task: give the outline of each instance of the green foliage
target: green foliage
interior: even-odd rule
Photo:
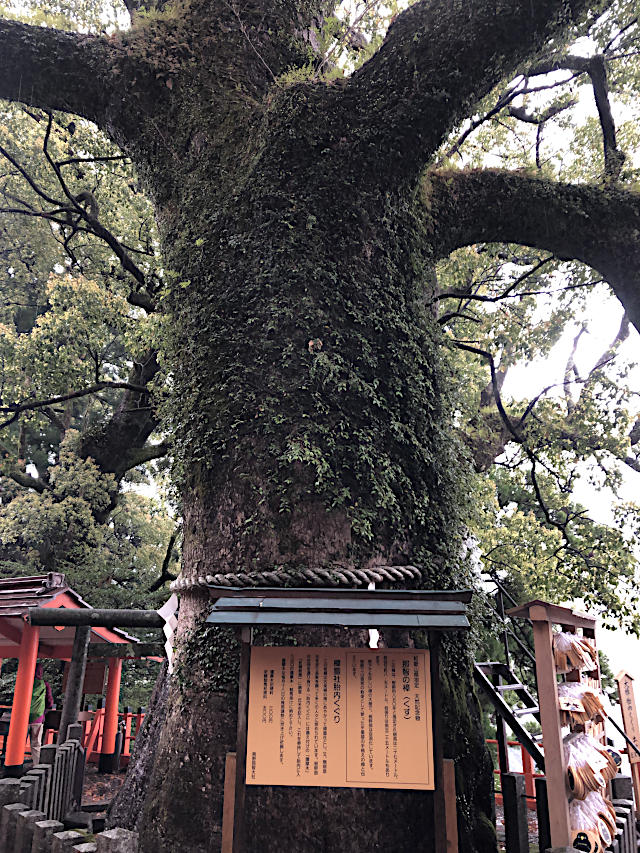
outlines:
[[[41,0],[36,4],[23,3],[18,0],[6,0],[0,4],[0,13],[2,17],[18,19],[36,25],[45,25],[65,30],[77,30],[87,32],[104,32],[126,24],[127,15],[124,3],[112,0],[60,0]]]
[[[35,214],[57,209],[28,185],[17,166],[7,165],[0,178],[0,205],[16,213],[0,216],[3,274],[0,278],[0,384],[3,406],[64,396],[101,382],[128,382],[134,362],[146,360],[158,343],[163,321],[130,303],[133,284],[120,269],[112,250],[83,227],[44,153],[58,164],[68,194],[92,193],[100,222],[122,243],[144,273],[160,284],[153,213],[131,164],[93,125],[76,117],[56,113],[46,142],[47,115],[12,104],[1,104],[0,131],[4,147],[59,211],[48,219]],[[157,607],[168,597],[166,586],[151,594],[148,589],[158,578],[175,525],[161,496],[164,462],[139,466],[120,480],[98,466],[82,449],[88,437],[106,428],[121,404],[123,390],[104,389],[99,395],[80,396],[26,411],[16,423],[4,428],[0,441],[0,578],[54,570],[64,572],[70,585],[95,607]],[[1,14],[33,23],[91,32],[110,30],[126,23],[124,5],[57,1],[33,5],[5,3]],[[122,696],[127,705],[145,704],[158,667],[144,662],[125,667]],[[52,670],[47,676],[59,688],[62,677]],[[11,666],[4,671],[2,685],[11,680]],[[151,472],[158,472],[158,486],[151,482]],[[173,557],[168,568],[176,571]]]
[[[467,352],[452,353],[460,379],[457,406],[458,424],[481,472],[476,480],[475,507],[471,528],[477,537],[485,567],[505,578],[522,578],[524,598],[539,597],[559,602],[579,599],[602,614],[606,621],[622,623],[630,630],[639,631],[636,548],[638,507],[615,497],[627,478],[637,476],[626,467],[634,458],[629,436],[636,416],[630,408],[630,365],[621,350],[628,333],[624,322],[610,347],[592,359],[596,364],[580,375],[573,358],[588,325],[591,303],[606,298],[601,289],[592,293],[591,276],[575,265],[568,265],[516,247],[484,246],[455,253],[439,270],[439,293],[457,292],[458,296],[441,299],[441,316],[452,341],[473,339],[474,346],[494,357],[498,387],[525,363],[549,358],[554,347],[572,326],[578,331],[563,374],[562,365],[554,370],[559,379],[528,400],[503,398],[510,429],[499,414],[486,359],[469,360]],[[608,522],[600,522],[573,495],[577,483],[588,483],[593,493],[612,494],[614,511]]]
[[[64,572],[72,586],[89,599],[93,606],[135,606],[137,602],[148,604],[151,598],[144,591],[158,576],[173,524],[159,503],[134,492],[125,492],[106,524],[96,520],[96,515],[109,506],[114,485],[113,476],[101,473],[92,460],[79,458],[73,447],[77,437],[70,431],[61,445],[58,464],[50,468],[51,488],[40,494],[33,491],[22,491],[0,511],[0,540],[4,549],[23,569],[23,573],[37,573],[44,570]],[[161,591],[152,600],[161,602],[166,595]]]

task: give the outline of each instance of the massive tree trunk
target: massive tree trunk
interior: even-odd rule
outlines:
[[[278,75],[309,60],[303,33],[322,5],[260,2],[239,9],[234,3],[192,0],[135,21],[131,33],[104,40],[0,22],[0,94],[41,106],[75,111],[98,122],[134,158],[154,200],[165,254],[173,317],[165,356],[174,393],[165,413],[173,430],[184,511],[184,589],[180,609],[178,667],[169,685],[164,724],[155,752],[145,751],[150,768],[147,792],[136,816],[144,851],[219,851],[224,754],[234,747],[238,649],[232,633],[204,628],[208,597],[196,585],[200,577],[242,574],[241,583],[263,582],[267,572],[288,572],[293,584],[309,569],[322,569],[331,583],[357,578],[353,570],[411,563],[420,569],[419,585],[432,588],[468,585],[460,544],[465,510],[464,467],[449,408],[446,351],[433,318],[425,308],[433,260],[465,242],[506,239],[545,246],[614,271],[622,299],[634,283],[615,254],[635,246],[633,226],[622,232],[610,254],[593,255],[590,239],[580,242],[566,220],[564,238],[533,217],[461,216],[460,197],[474,210],[484,199],[496,203],[496,173],[480,173],[467,181],[438,173],[422,184],[419,176],[442,140],[466,109],[562,26],[570,26],[582,12],[583,0],[509,0],[498,7],[488,0],[422,0],[397,19],[378,54],[347,81],[286,83]],[[247,799],[250,851],[394,851],[421,850],[432,836],[429,797],[419,793],[339,789],[252,788]],[[483,851],[496,847],[488,819],[491,772],[486,762],[464,640],[447,647],[445,679],[446,753],[457,760],[462,850]],[[347,644],[365,642],[360,634],[295,631],[265,636],[262,641]],[[533,182],[540,198],[555,185],[521,178],[508,184],[510,211],[529,205]],[[581,227],[602,221],[584,205],[580,209]],[[618,192],[613,202],[635,209],[636,196]],[[605,192],[593,189],[592,200],[608,201]]]
[[[447,403],[447,383],[436,328],[422,307],[427,262],[420,200],[382,186],[366,165],[341,152],[341,138],[349,133],[348,114],[337,112],[332,89],[295,88],[275,93],[267,115],[242,135],[250,141],[221,198],[207,181],[212,162],[202,154],[183,177],[178,204],[160,208],[169,267],[181,272],[173,326],[177,427],[184,468],[184,577],[281,569],[295,573],[306,568],[342,569],[413,563],[423,568],[423,584],[438,587],[455,583],[460,524],[460,471]],[[237,655],[232,654],[233,637],[201,628],[205,600],[183,592],[181,626],[185,639],[141,826],[156,826],[146,849],[178,849],[186,835],[190,850],[217,850],[220,842],[221,784],[225,752],[234,747]],[[429,834],[430,798],[410,792],[272,790],[249,792],[250,850],[409,850]],[[475,819],[487,810],[487,776],[480,795],[477,769],[469,762],[466,774],[475,814],[464,829],[484,847]],[[447,716],[451,731],[464,731],[477,756],[483,752],[471,725],[452,710]],[[297,642],[346,644],[347,637],[294,632]],[[459,689],[468,691],[467,674],[459,673]]]

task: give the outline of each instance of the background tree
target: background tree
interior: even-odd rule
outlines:
[[[154,353],[157,321],[149,311],[131,303],[131,290],[112,250],[83,226],[80,215],[64,194],[66,171],[81,188],[78,192],[83,207],[97,209],[143,267],[153,270],[156,240],[149,205],[137,186],[130,164],[91,125],[68,116],[48,123],[48,116],[7,104],[2,112],[4,171],[0,183],[3,274],[0,290],[2,433],[0,444],[0,573],[4,576],[60,571],[92,605],[110,607],[160,606],[167,593],[158,588],[175,573],[175,524],[161,498],[162,476],[152,488],[149,479],[154,459],[163,457],[167,449],[154,431],[157,420],[149,405],[147,383],[158,371]],[[125,704],[146,704],[158,666],[144,663],[125,667],[122,693]],[[40,216],[36,205],[46,196],[51,199],[63,193],[56,214]],[[2,672],[2,698],[10,698],[16,668],[7,662]],[[62,684],[54,664],[47,673],[55,689]],[[98,462],[95,443],[108,442]],[[79,11],[85,23],[92,22],[87,9]]]
[[[190,3],[129,5],[132,29],[108,36],[79,35],[8,20],[0,22],[0,94],[44,111],[67,110],[95,122],[130,156],[154,202],[165,262],[163,275],[132,258],[131,245],[86,194],[85,177],[67,176],[50,149],[54,127],[68,120],[45,114],[42,147],[57,182],[54,195],[31,183],[33,217],[53,222],[71,242],[86,232],[105,243],[126,272],[124,300],[144,312],[170,311],[170,323],[159,323],[170,396],[159,403],[164,425],[172,432],[184,514],[184,578],[178,672],[165,691],[159,747],[152,750],[148,788],[137,812],[145,849],[211,849],[219,843],[223,754],[234,744],[234,641],[202,628],[206,599],[196,584],[200,576],[251,583],[308,581],[358,583],[389,576],[427,586],[461,586],[471,580],[461,545],[472,517],[458,428],[464,408],[452,388],[456,363],[433,307],[442,295],[433,275],[435,261],[468,244],[509,241],[590,264],[623,301],[631,323],[638,325],[637,256],[638,200],[628,181],[602,98],[602,63],[579,62],[560,39],[575,37],[587,10],[582,2],[492,5],[479,1],[461,5],[423,0],[397,17],[383,43],[373,38],[354,74],[341,79],[335,63],[345,45],[357,45],[357,27],[347,26],[322,6]],[[530,78],[562,67],[589,77],[598,96],[605,169],[593,184],[558,182],[558,173],[475,169],[426,169],[481,119],[456,127],[485,97],[526,112],[523,124],[536,128],[536,164],[559,103],[530,114],[523,103]],[[430,835],[422,799],[404,792],[322,791],[312,799],[303,790],[251,791],[249,810],[255,849],[408,849]],[[446,675],[448,748],[458,759],[463,849],[492,849],[478,713],[469,704],[468,659],[459,647],[450,655]],[[127,447],[143,453],[155,425],[146,401],[148,374],[106,380],[99,367],[99,383],[126,382],[129,396],[97,430],[79,433],[78,465],[93,458],[101,488],[114,498]],[[536,476],[543,461],[535,440],[501,405],[502,423],[523,455],[521,493],[535,495],[542,526],[566,554],[579,550],[580,513],[553,498],[555,476]],[[595,34],[619,30],[619,45],[635,26],[622,5],[595,23]],[[297,641],[345,643],[345,636],[296,634]],[[364,38],[377,27],[373,8],[363,13]],[[23,398],[8,403],[8,419],[25,412]],[[12,168],[26,180],[19,159],[8,151]],[[528,74],[511,84],[519,64]],[[477,341],[457,338],[458,343],[480,349]]]
[[[50,121],[47,116],[7,105],[3,117],[8,131],[3,151],[7,167],[0,188],[4,203],[2,222],[5,275],[2,285],[2,447],[0,537],[5,572],[65,571],[74,585],[98,605],[95,589],[103,589],[104,604],[130,606],[133,590],[145,592],[159,574],[173,525],[159,501],[130,490],[148,477],[148,463],[165,455],[167,447],[157,438],[149,442],[158,421],[151,408],[147,385],[159,371],[155,354],[158,322],[149,311],[130,303],[140,301],[127,285],[111,248],[83,225],[82,211],[103,209],[103,218],[150,271],[155,261],[155,236],[146,199],[137,191],[131,167],[86,122]],[[56,211],[49,216],[39,213],[37,203],[56,194],[63,194]],[[85,189],[65,196],[64,170]],[[28,175],[17,157],[29,163]]]

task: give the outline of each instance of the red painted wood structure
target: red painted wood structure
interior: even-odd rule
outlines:
[[[28,623],[29,611],[34,608],[90,609],[90,605],[67,585],[64,574],[51,572],[43,575],[12,578],[0,580],[0,665],[6,658],[18,658],[18,667],[4,761],[5,771],[9,776],[20,772],[23,766],[35,669],[37,658],[71,660],[75,628],[62,626],[40,627]],[[121,658],[110,658],[108,667],[107,698],[102,743],[102,754],[109,755],[114,754],[118,722],[118,707],[122,662]],[[104,644],[137,642],[135,638],[116,628],[91,628],[91,642]]]

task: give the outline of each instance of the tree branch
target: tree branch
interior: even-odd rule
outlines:
[[[47,489],[46,483],[39,478],[35,478],[26,472],[21,470],[16,467],[12,467],[7,473],[8,477],[19,485],[25,488],[34,490],[41,494]]]
[[[48,488],[46,482],[39,477],[33,477],[25,470],[24,461],[18,461],[18,464],[12,464],[2,473],[24,488],[33,489],[39,493],[43,493]],[[0,455],[5,461],[10,459],[13,455],[11,451],[5,446],[0,443]],[[18,453],[23,453],[25,448],[21,448]],[[22,445],[22,436],[20,442]],[[21,459],[24,460],[24,455]]]
[[[436,256],[444,257],[457,248],[479,242],[503,242],[516,243],[550,251],[562,260],[576,259],[590,266],[603,275],[626,310],[631,322],[640,331],[640,194],[615,188],[603,189],[587,185],[570,185],[510,172],[484,170],[466,171],[430,172],[424,182],[425,207]]]
[[[100,124],[105,113],[113,90],[113,51],[105,39],[89,35],[72,33],[0,19],[0,97],[43,108],[76,113]]]
[[[581,395],[592,387],[597,379],[599,371],[614,360],[622,343],[628,338],[629,332],[629,318],[625,312],[621,319],[619,328],[614,338],[606,349],[599,358],[585,379]]]
[[[6,406],[0,406],[0,412],[12,413],[12,417],[0,424],[0,430],[16,421],[19,414],[23,412],[41,409],[63,402],[87,396],[109,388],[120,389],[126,389],[140,393],[146,393],[147,389],[142,386],[134,385],[128,382],[120,382],[102,381],[86,388],[65,394],[39,400],[27,400]]]
[[[545,266],[554,260],[554,256],[550,255],[535,264],[528,270],[512,281],[504,291],[499,294],[492,296],[475,293],[463,290],[455,290],[443,291],[437,294],[433,301],[441,301],[448,298],[458,298],[470,301],[476,301],[494,303],[501,301],[512,296],[516,298],[523,295],[532,295],[532,291],[525,294],[520,292],[512,293],[525,280],[536,273]]]
[[[575,408],[575,404],[571,395],[571,387],[575,379],[579,379],[579,375],[575,363],[575,357],[580,339],[586,331],[586,326],[583,325],[575,336],[573,342],[571,350],[565,366],[564,377],[564,396],[568,414],[571,415]]]
[[[118,481],[127,470],[152,458],[159,458],[161,445],[157,445],[144,450],[147,440],[157,426],[157,417],[151,406],[150,392],[147,386],[160,370],[155,353],[151,352],[141,361],[134,364],[124,393],[112,416],[108,421],[81,435],[81,456],[91,456],[103,471],[113,473]]]
[[[531,466],[530,475],[531,482],[536,498],[547,524],[559,530],[567,546],[571,546],[567,531],[568,522],[577,516],[568,515],[563,523],[556,520],[547,506],[544,498],[537,474],[537,467],[540,461],[537,455],[528,445],[519,429],[514,424],[503,405],[497,371],[493,357],[491,353],[478,347],[459,341],[455,341],[455,346],[461,349],[480,356],[488,361],[491,374],[491,381],[495,403],[501,418],[508,432],[514,441],[520,445]]]
[[[568,70],[578,73],[588,73],[591,82],[602,131],[605,165],[605,180],[615,182],[618,178],[625,159],[625,154],[617,148],[615,125],[610,105],[605,56],[600,54],[588,58],[572,55],[553,57],[535,66],[528,71],[530,76],[545,74],[560,70]]]
[[[168,582],[175,580],[177,576],[169,571],[169,567],[173,553],[175,544],[181,529],[177,528],[172,534],[169,540],[161,569],[161,574],[148,589],[148,592],[154,592]]]
[[[390,28],[381,49],[351,79],[347,90],[356,98],[357,132],[367,151],[375,145],[376,157],[386,156],[390,178],[412,179],[433,155],[451,129],[467,115],[470,105],[480,100],[503,78],[514,73],[518,64],[540,49],[547,39],[561,29],[565,30],[580,18],[587,5],[585,0],[570,0],[562,5],[555,0],[507,0],[498,7],[490,0],[468,0],[464,3],[447,0],[421,0],[401,14]]]
[[[138,449],[136,448],[132,449],[127,453],[126,458],[127,470],[138,466],[150,461],[164,457],[169,451],[169,445],[164,442],[153,445],[147,445]]]
[[[89,204],[86,209],[81,202],[81,194],[77,197],[71,193],[62,175],[60,168],[53,159],[48,149],[48,144],[52,126],[53,118],[49,113],[47,129],[44,136],[43,149],[45,157],[55,174],[62,190],[72,208],[80,218],[86,221],[92,233],[104,241],[112,250],[125,270],[131,274],[143,288],[146,284],[146,278],[143,272],[132,260],[116,237],[97,219],[97,211]]]

